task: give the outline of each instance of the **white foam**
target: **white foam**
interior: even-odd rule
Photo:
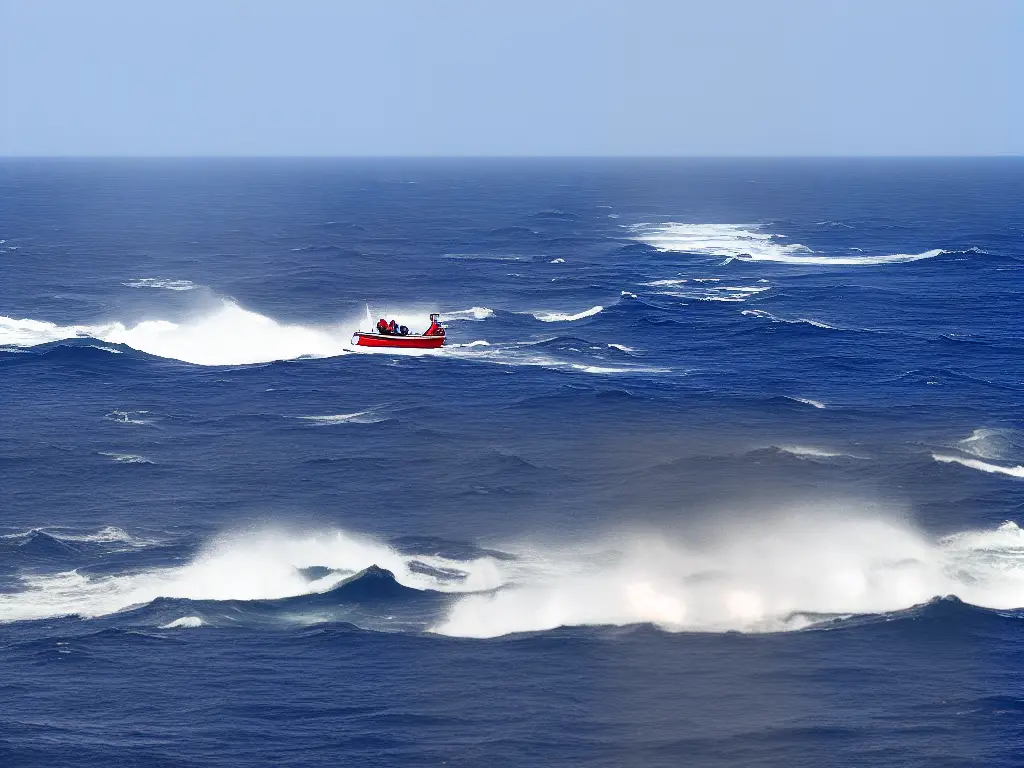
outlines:
[[[795,445],[776,445],[774,447],[781,451],[800,457],[821,458],[835,458],[839,457],[856,458],[861,458],[852,454],[827,450],[811,446]]]
[[[145,425],[152,423],[152,419],[146,418],[132,418],[136,414],[145,414],[149,411],[120,411],[116,410],[105,415],[105,418],[122,424]]]
[[[23,591],[0,593],[0,623],[65,615],[100,616],[149,602],[159,597],[205,600],[243,600],[274,599],[326,591],[353,574],[375,564],[392,572],[398,581],[407,587],[451,592],[494,589],[503,583],[497,562],[488,557],[466,560],[404,555],[377,540],[340,531],[299,534],[269,529],[223,536],[214,540],[190,563],[177,567],[152,569],[116,576],[91,576],[72,571],[46,575],[32,574],[23,577]],[[412,565],[416,561],[440,570],[465,574],[463,579],[452,580],[423,573]],[[316,566],[326,567],[333,571],[321,579],[309,581],[300,570]]]
[[[717,285],[719,279],[699,278],[680,278],[650,281],[642,284],[647,287],[666,289],[653,292],[659,295],[703,301],[736,302],[742,302],[755,295],[771,289],[770,285],[737,286],[723,285]]]
[[[1012,477],[1024,479],[1024,466],[1006,466],[994,464],[981,460],[946,454],[933,454],[933,460],[944,463],[955,463],[973,469],[994,474],[1001,474]]]
[[[91,543],[117,543],[132,544],[138,546],[145,546],[153,543],[152,539],[146,539],[133,536],[117,526],[106,526],[94,533],[78,533],[61,531],[57,532],[47,531],[54,537],[64,541]]]
[[[517,572],[509,572],[509,585],[496,593],[463,595],[433,631],[447,635],[486,637],[572,625],[652,623],[671,631],[781,631],[806,627],[812,620],[800,614],[844,615],[889,612],[921,604],[937,596],[953,594],[970,603],[999,610],[1024,605],[1024,532],[1012,521],[995,530],[970,531],[936,541],[898,521],[852,515],[847,511],[810,510],[782,518],[761,518],[693,540],[658,534],[627,536],[561,548],[521,548]]]
[[[731,224],[690,224],[675,222],[660,224],[641,223],[630,227],[635,240],[646,243],[663,252],[680,252],[731,258],[747,258],[751,260],[819,266],[854,266],[902,263],[931,258],[945,252],[939,248],[916,254],[893,254],[869,256],[835,256],[816,253],[805,245],[780,242],[782,235],[766,233],[751,225]]]
[[[1024,448],[1024,434],[1016,430],[1005,428],[980,428],[973,431],[971,435],[958,443],[957,447],[964,452],[969,453],[979,458],[993,460],[1011,460],[1019,455]]]
[[[160,278],[140,278],[122,283],[125,287],[142,288],[154,288],[175,291],[188,291],[197,288],[196,284],[188,280],[180,280]]]
[[[0,316],[0,344],[30,346],[83,336],[126,346],[153,355],[201,365],[230,365],[260,363],[304,357],[331,357],[351,351],[350,341],[352,325],[340,326],[307,326],[282,324],[266,316],[244,309],[232,301],[224,300],[218,309],[181,323],[159,320],[144,321],[130,328],[117,322],[103,325],[61,325],[29,319],[18,320]]]
[[[444,321],[470,320],[477,321],[484,320],[494,315],[494,311],[490,308],[474,306],[468,309],[445,312],[440,313]]]
[[[826,405],[820,401],[806,398],[796,397],[790,397],[789,399],[806,404],[818,409],[822,409],[826,408]]]
[[[153,464],[154,462],[142,456],[133,454],[125,454],[110,452],[100,452],[100,455],[108,457],[119,463],[134,464]]]
[[[531,313],[536,319],[545,322],[571,322],[593,316],[603,311],[604,307],[599,305],[591,308],[574,314],[558,312],[549,312],[543,311]]]
[[[627,353],[634,353],[636,350],[632,348],[625,345],[613,343],[609,343],[607,346],[614,349]]]
[[[90,543],[123,545],[129,548],[144,548],[159,543],[154,539],[130,535],[122,529],[114,526],[106,526],[98,531],[89,533],[59,528],[35,528],[20,532],[0,535],[0,539],[25,539],[37,532],[43,533],[59,541],[75,543]]]
[[[824,322],[810,318],[800,318],[788,319],[776,316],[769,312],[764,310],[755,309],[753,310],[742,310],[741,315],[766,319],[778,323],[797,324],[801,323],[806,324],[823,329],[842,330],[836,326],[830,325]]]
[[[319,415],[299,416],[296,418],[311,422],[316,425],[330,425],[348,423],[354,423],[367,424],[378,423],[384,420],[384,418],[375,414],[371,411],[363,411],[345,414],[337,414]]]
[[[556,258],[552,260],[548,263],[555,264],[561,264],[565,263],[565,259],[561,258]]]
[[[173,621],[161,626],[160,629],[185,628],[198,628],[204,626],[205,622],[200,617],[194,616],[186,616]]]

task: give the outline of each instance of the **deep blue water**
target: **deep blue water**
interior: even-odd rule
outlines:
[[[4,161],[0,168],[0,761],[3,766],[215,765],[1007,766],[1024,764],[1024,330],[1024,160],[432,161]],[[448,323],[447,348],[432,354],[358,353],[348,342],[368,307],[420,330],[434,310]]]

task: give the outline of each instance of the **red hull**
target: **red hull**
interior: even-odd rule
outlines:
[[[439,335],[408,335],[404,336],[398,335],[356,332],[353,337],[354,343],[359,346],[376,347],[385,347],[407,349],[436,349],[441,347],[445,342],[446,337]]]

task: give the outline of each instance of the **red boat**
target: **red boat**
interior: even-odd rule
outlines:
[[[390,325],[382,320],[378,323],[378,332],[370,332],[356,331],[353,336],[353,343],[360,346],[406,349],[438,349],[444,344],[446,339],[444,327],[438,321],[438,314],[430,314],[431,325],[424,334],[401,333],[399,329],[395,327],[394,320]]]

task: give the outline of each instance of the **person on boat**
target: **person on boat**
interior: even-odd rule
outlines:
[[[388,325],[388,332],[393,335],[398,335],[398,325],[393,318]]]
[[[377,332],[380,334],[387,334],[389,329],[388,323],[384,318],[380,318],[376,326]]]
[[[430,314],[431,324],[424,335],[431,336],[441,336],[445,335],[445,331],[438,320],[439,314]]]
[[[405,336],[409,335],[409,329],[406,325],[401,325],[399,328],[399,334],[403,336]]]

